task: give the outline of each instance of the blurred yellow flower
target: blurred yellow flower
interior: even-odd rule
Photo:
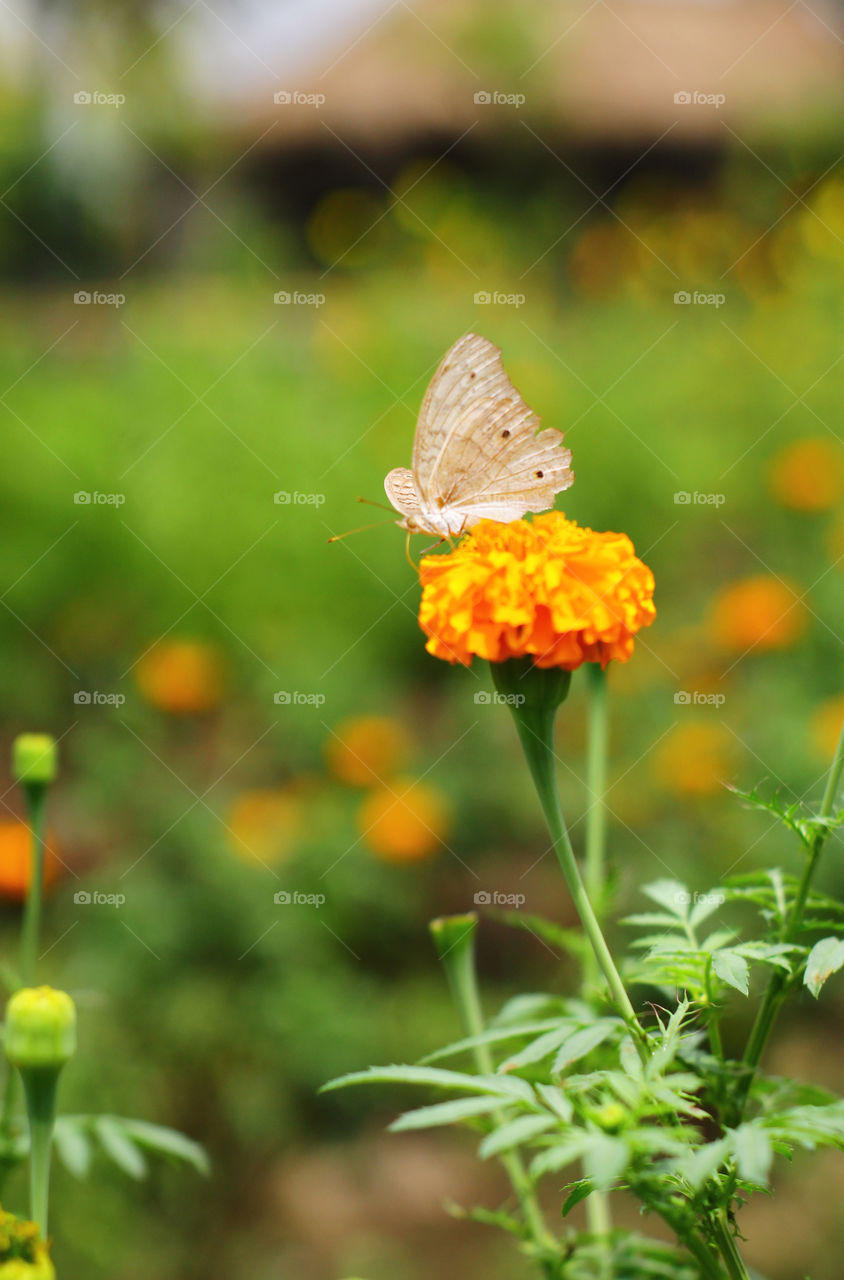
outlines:
[[[809,723],[811,743],[817,754],[823,760],[828,760],[834,755],[844,719],[844,695],[837,695],[822,703],[814,712]]]
[[[284,860],[294,848],[304,828],[304,817],[301,792],[294,787],[253,789],[242,792],[235,800],[226,818],[226,825],[230,846],[237,855],[247,861],[274,865]]]
[[[386,861],[399,864],[420,861],[438,852],[448,833],[450,824],[448,807],[439,792],[427,784],[405,777],[392,780],[388,786],[379,788],[368,795],[359,809],[358,824],[361,835],[373,852]]]
[[[771,576],[759,575],[730,584],[721,591],[714,604],[711,617],[712,632],[717,642],[725,649],[741,652],[754,648],[763,649],[785,649],[795,643],[804,632],[807,624],[807,609],[800,599],[799,589]]]
[[[779,451],[773,458],[769,466],[769,484],[774,497],[784,506],[797,510],[811,512],[827,510],[838,503],[844,489],[844,470],[841,447],[824,438],[811,437],[792,442]]]
[[[15,901],[22,901],[26,898],[31,876],[31,836],[29,828],[25,823],[13,820],[2,820],[0,824],[0,897]],[[44,885],[47,889],[60,875],[61,863],[56,853],[53,837],[48,833],[45,850],[44,865]]]
[[[678,725],[661,743],[654,755],[654,772],[660,783],[667,789],[679,795],[702,796],[717,792],[730,769],[734,746],[733,740],[726,729],[718,724],[694,723]]]
[[[221,700],[224,682],[224,665],[218,649],[208,642],[196,640],[161,641],[144,654],[135,666],[135,680],[144,698],[158,709],[169,714],[180,715],[206,712],[215,708]]]
[[[373,716],[362,716],[347,719],[338,724],[325,744],[325,755],[329,770],[338,780],[350,786],[371,787],[379,784],[405,767],[411,750],[410,737],[401,722],[391,717]]]
[[[633,652],[635,632],[654,621],[653,574],[637,557],[627,535],[582,528],[555,510],[528,521],[523,519],[506,524],[484,519],[474,526],[452,553],[424,558],[419,566],[422,589],[419,622],[428,639],[426,649],[436,657],[468,666],[476,655],[494,662],[530,655],[537,667],[574,670],[587,660],[605,665],[611,660],[626,661]]]

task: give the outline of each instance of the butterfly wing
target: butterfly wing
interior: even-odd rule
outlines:
[[[387,474],[384,483],[385,492],[392,506],[405,517],[411,517],[420,523],[422,518],[422,510],[412,470],[405,468],[395,468]]]
[[[541,421],[521,397],[504,370],[499,349],[483,337],[467,333],[446,353],[428,388],[420,412],[414,446],[412,479],[423,511],[446,511],[455,529],[468,527],[483,517],[506,521],[552,507],[557,493],[569,487],[573,481],[570,450],[562,449],[563,434],[553,429],[538,430]]]

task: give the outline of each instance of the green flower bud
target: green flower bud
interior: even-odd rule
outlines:
[[[429,927],[433,939],[440,959],[444,959],[449,953],[460,949],[460,945],[470,941],[478,925],[478,917],[475,912],[438,918],[430,922]]]
[[[58,770],[58,752],[56,740],[49,734],[26,733],[18,736],[13,742],[12,757],[12,772],[15,780],[23,784],[48,785],[55,780]]]
[[[60,1068],[73,1056],[76,1048],[76,1010],[72,999],[64,992],[44,986],[36,988],[22,988],[10,998],[6,1009],[5,1050],[9,1061],[23,1071],[27,1069]]]
[[[604,1105],[595,1112],[593,1117],[595,1121],[604,1131],[612,1133],[618,1131],[626,1122],[628,1113],[622,1105],[618,1103],[611,1102]]]

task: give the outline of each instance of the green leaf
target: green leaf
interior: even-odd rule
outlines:
[[[692,929],[696,928],[723,906],[726,900],[725,894],[720,890],[710,890],[707,894],[695,894],[695,901],[689,919],[689,924]]]
[[[458,1099],[423,1107],[404,1113],[389,1126],[390,1131],[397,1132],[416,1130],[453,1124],[465,1119],[487,1114],[500,1109],[502,1105],[500,1098],[485,1096],[480,1098]]]
[[[94,1131],[104,1151],[119,1168],[129,1176],[137,1180],[143,1179],[147,1173],[147,1163],[139,1149],[127,1135],[123,1124],[118,1117],[103,1115],[96,1117],[94,1123]]]
[[[89,1172],[92,1158],[91,1143],[85,1130],[87,1119],[70,1116],[62,1116],[57,1119],[54,1131],[54,1141],[57,1154],[63,1165],[77,1178],[86,1178]]]
[[[589,1196],[595,1190],[594,1186],[588,1178],[584,1178],[572,1184],[570,1192],[562,1207],[562,1216],[565,1217],[579,1203]]]
[[[731,1133],[730,1142],[740,1176],[750,1182],[766,1186],[773,1157],[773,1150],[767,1133],[759,1126],[751,1122],[743,1125]]]
[[[715,973],[723,982],[739,991],[746,996],[749,990],[749,967],[747,961],[735,951],[727,949],[713,953],[712,966]]]
[[[560,1120],[567,1124],[571,1121],[573,1114],[573,1107],[571,1101],[560,1088],[542,1083],[536,1083],[535,1088],[541,1100]]]
[[[479,1154],[482,1159],[510,1150],[558,1124],[558,1117],[546,1115],[525,1115],[510,1121],[489,1134],[480,1145]]]
[[[815,944],[808,956],[804,977],[804,982],[814,997],[818,997],[821,988],[828,978],[844,966],[844,940],[832,937],[828,937]]]
[[[423,1058],[419,1065],[429,1065],[433,1063],[485,1045],[493,1045],[538,1034],[550,1030],[559,1025],[559,1017],[512,1026],[500,1027],[493,1027],[478,1035],[466,1038],[434,1051]]]
[[[569,1019],[557,1025],[555,1029],[539,1037],[514,1056],[510,1058],[499,1067],[500,1072],[514,1071],[540,1061],[555,1051],[561,1043],[567,1040],[576,1025],[573,1020]]]
[[[529,1084],[517,1077],[503,1076],[483,1076],[430,1067],[393,1065],[373,1068],[345,1075],[329,1082],[321,1088],[321,1093],[352,1085],[374,1083],[398,1083],[414,1085],[423,1085],[458,1090],[467,1090],[473,1093],[486,1093],[506,1099],[517,1099],[534,1103],[534,1094]]]
[[[643,892],[653,901],[667,910],[671,916],[682,921],[688,918],[689,910],[692,900],[692,895],[685,885],[678,881],[665,878],[643,887]]]
[[[554,1145],[536,1156],[531,1165],[531,1171],[534,1177],[538,1177],[546,1173],[558,1171],[581,1157],[584,1151],[589,1144],[590,1136],[584,1132],[580,1132],[571,1136],[566,1142]]]
[[[728,1139],[723,1138],[706,1144],[700,1148],[680,1158],[676,1165],[679,1173],[697,1190],[718,1170],[730,1151],[730,1143]]]
[[[624,1139],[603,1134],[593,1136],[583,1156],[584,1171],[597,1190],[605,1190],[612,1186],[624,1171],[629,1161],[630,1150]]]
[[[137,1145],[163,1156],[168,1156],[191,1165],[198,1172],[207,1177],[210,1173],[210,1163],[207,1153],[199,1143],[180,1132],[169,1127],[154,1124],[142,1120],[124,1119],[122,1122],[124,1130]]]
[[[623,1025],[619,1020],[604,1019],[597,1023],[576,1030],[565,1039],[558,1052],[552,1067],[552,1073],[561,1072],[594,1049]]]
[[[536,936],[549,946],[572,956],[576,959],[582,959],[588,947],[587,941],[583,933],[579,930],[563,928],[558,924],[539,915],[519,911],[515,912],[491,912],[495,917],[511,927],[522,929]]]

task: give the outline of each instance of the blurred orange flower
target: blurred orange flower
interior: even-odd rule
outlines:
[[[266,788],[243,791],[235,800],[226,819],[229,841],[234,852],[244,860],[274,865],[284,859],[293,849],[303,829],[303,813],[300,796],[295,789]]]
[[[406,777],[393,780],[389,786],[379,788],[366,797],[359,810],[358,824],[361,835],[374,853],[386,861],[399,864],[420,861],[438,852],[450,828],[448,808],[440,793],[430,786]]]
[[[582,528],[555,510],[527,519],[504,524],[490,520],[479,521],[451,553],[422,559],[419,570],[423,590],[418,621],[429,638],[426,647],[432,655],[468,666],[476,655],[494,662],[530,655],[537,667],[573,670],[585,662],[627,661],[633,650],[635,632],[654,621],[653,574],[637,557],[627,535]]]
[[[26,823],[13,820],[0,821],[0,897],[16,901],[25,901],[30,881],[31,867],[31,835]],[[61,862],[53,850],[55,846],[52,836],[48,836],[45,848],[44,869],[44,885],[48,888],[58,877],[61,870]]]
[[[224,665],[218,649],[210,643],[197,640],[161,641],[142,656],[135,668],[135,679],[140,691],[146,700],[163,712],[174,715],[202,713],[214,709],[221,700],[224,682]]]
[[[717,642],[726,649],[741,652],[754,648],[765,649],[786,649],[796,642],[805,630],[807,623],[807,609],[800,599],[799,589],[771,576],[759,575],[730,584],[721,591],[714,604],[711,619],[712,632]]]
[[[390,717],[362,716],[347,719],[338,724],[325,745],[325,754],[329,770],[340,781],[350,786],[369,787],[381,783],[385,777],[392,776],[406,765],[411,747],[409,735],[399,720]]]
[[[676,794],[690,796],[703,796],[718,792],[731,767],[734,743],[727,730],[717,724],[694,723],[686,725],[678,725],[661,743],[654,756],[654,773],[663,786]]]
[[[821,759],[828,760],[834,755],[844,721],[844,695],[839,695],[831,698],[820,705],[811,717],[809,726],[812,745]]]
[[[786,507],[807,512],[823,511],[834,507],[841,498],[844,487],[844,467],[842,463],[842,450],[831,441],[823,438],[810,437],[792,442],[779,451],[773,458],[769,466],[769,484],[774,497]]]

